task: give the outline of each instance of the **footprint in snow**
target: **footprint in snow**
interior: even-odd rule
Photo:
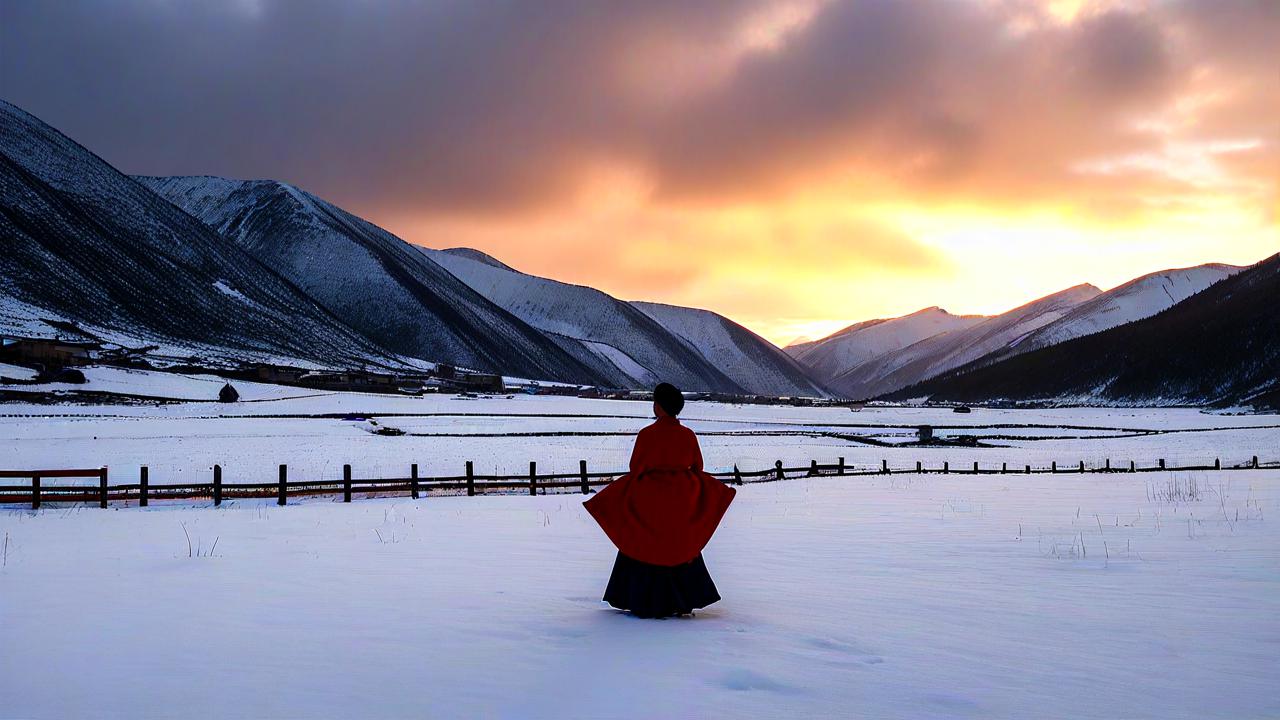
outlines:
[[[804,641],[812,647],[822,651],[828,661],[843,664],[853,663],[869,665],[876,665],[885,662],[884,658],[866,648],[855,643],[843,641],[831,638],[809,638]]]
[[[946,710],[961,712],[970,712],[978,710],[979,704],[975,701],[963,696],[950,693],[933,693],[924,696],[924,699],[933,704],[948,709]]]
[[[766,676],[744,668],[736,668],[728,671],[717,681],[718,685],[726,689],[737,691],[761,691],[788,694],[796,692],[795,688],[778,682]]]

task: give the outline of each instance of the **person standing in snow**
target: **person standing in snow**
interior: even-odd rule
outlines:
[[[672,385],[664,382],[655,388],[653,409],[656,421],[639,431],[627,473],[583,504],[619,550],[603,599],[612,606],[646,619],[688,614],[721,599],[701,555],[737,491],[703,471],[703,460],[696,435],[677,420],[685,402],[682,393]]]

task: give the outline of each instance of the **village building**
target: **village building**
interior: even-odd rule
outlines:
[[[0,360],[15,364],[37,366],[46,370],[74,365],[87,364],[93,360],[93,352],[101,348],[98,343],[39,338],[3,337],[0,341]]]

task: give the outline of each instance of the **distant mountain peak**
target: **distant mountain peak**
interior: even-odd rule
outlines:
[[[336,319],[292,283],[139,181],[129,178],[82,146],[24,111],[0,100],[0,236],[4,236],[5,252],[0,254],[0,306],[23,308],[21,315],[0,325],[21,328],[51,326],[46,317],[75,323],[87,333],[114,345],[155,347],[159,354],[220,364],[246,361],[291,363],[330,367],[352,367],[369,363],[396,364],[400,361],[386,348]],[[193,182],[205,185],[232,182],[206,176]],[[38,308],[38,315],[30,322],[26,308]]]
[[[556,341],[484,298],[411,244],[327,201],[286,182],[271,180],[238,181],[204,177],[145,177],[138,180],[253,255],[259,261],[283,275],[336,316],[399,355],[475,369],[537,379],[598,383],[604,378],[560,348]]]
[[[521,272],[511,267],[492,256],[482,251],[473,248],[463,247],[455,247],[441,250],[442,252],[477,261],[493,267],[514,272]]]
[[[748,330],[711,311],[656,303],[622,301],[599,290],[520,272],[482,252],[469,248],[438,250],[420,249],[478,292],[553,337],[573,355],[614,378],[619,386],[644,387],[660,380],[670,381],[685,389],[775,395],[823,395],[827,392],[782,351]]]
[[[1236,273],[1232,266],[1209,265],[1150,274],[1101,295],[1066,316],[1061,325],[1047,327],[1056,342],[1035,345],[1030,352],[958,368],[888,395],[897,399],[924,397],[971,402],[993,399],[1025,399],[1112,404],[1201,404],[1274,406],[1280,394],[1275,378],[1280,376],[1280,319],[1273,300],[1280,291],[1280,254]],[[1146,287],[1138,293],[1126,292],[1136,285]]]

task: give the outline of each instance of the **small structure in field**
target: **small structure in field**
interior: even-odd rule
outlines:
[[[89,363],[92,359],[91,352],[100,349],[99,343],[81,342],[44,338],[4,337],[0,350],[0,359],[20,364],[36,364],[49,369]]]
[[[954,407],[952,412],[966,414],[972,412],[971,408],[967,406],[962,405]]]
[[[73,368],[64,368],[58,369],[56,368],[48,372],[42,373],[41,377],[45,382],[73,384],[85,384],[87,379],[81,370]]]
[[[917,428],[918,441],[924,443],[929,442],[933,440],[933,430],[931,426],[927,425],[922,425]]]
[[[229,383],[225,383],[219,392],[218,401],[224,403],[232,403],[238,401],[240,396],[237,390]]]
[[[279,384],[299,384],[302,378],[308,371],[303,369],[284,366],[279,366],[264,364],[259,364],[252,367],[253,374],[251,378],[260,382]]]

